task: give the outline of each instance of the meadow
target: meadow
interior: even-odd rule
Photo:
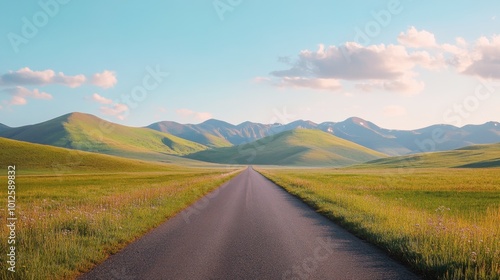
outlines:
[[[410,266],[414,271],[428,279],[500,279],[500,183],[500,168],[480,169],[424,168],[414,169],[270,169],[258,168],[259,172],[294,195],[298,197],[322,214],[335,221],[361,238],[379,246],[395,258]]]
[[[6,188],[0,192],[0,199],[3,203],[0,209],[0,220],[7,221],[7,165],[16,164],[16,245],[16,273],[7,270],[7,254],[0,254],[0,279],[72,279],[130,243],[235,176],[239,172],[233,168],[206,169],[133,160],[4,139],[0,139],[0,165],[6,169],[0,179]],[[0,228],[0,252],[9,252],[7,242],[10,230],[5,225]]]

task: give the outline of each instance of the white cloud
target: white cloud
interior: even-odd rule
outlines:
[[[0,76],[0,85],[37,85],[58,84],[65,85],[72,88],[80,86],[86,81],[86,77],[84,75],[68,76],[61,72],[57,73],[50,69],[41,71],[34,71],[27,67],[20,69],[16,71],[10,71],[7,73]]]
[[[127,105],[119,103],[116,103],[111,106],[102,106],[100,109],[101,113],[105,115],[113,116],[121,120],[125,119],[127,115],[129,109]]]
[[[383,115],[387,117],[398,117],[403,116],[407,114],[406,108],[396,105],[390,105],[383,108]]]
[[[98,103],[103,104],[111,104],[114,102],[110,99],[108,99],[96,93],[95,92],[92,96],[92,100],[93,100]]]
[[[478,76],[484,78],[500,79],[500,35],[479,38],[474,44],[469,44],[463,37],[457,37],[453,43],[438,44],[435,35],[428,31],[410,27],[407,31],[399,34],[398,39],[399,45],[386,44],[363,46],[354,42],[347,42],[340,46],[330,46],[320,45],[316,51],[306,50],[301,51],[296,60],[291,62],[288,69],[270,72],[271,77],[256,77],[253,81],[269,83],[277,87],[308,88],[318,90],[335,90],[342,89],[344,81],[355,81],[355,88],[365,91],[379,90],[397,92],[405,94],[414,94],[422,91],[425,87],[425,83],[419,79],[419,73],[423,70],[440,71],[444,69],[453,69],[461,74]]]
[[[19,96],[13,96],[9,102],[7,103],[10,105],[23,105],[27,104],[27,99],[25,97]]]
[[[210,113],[206,112],[197,112],[196,114],[196,118],[201,121],[204,121],[212,118],[214,116]]]
[[[417,92],[424,87],[423,82],[416,80],[417,76],[414,70],[417,65],[427,69],[437,69],[445,66],[445,59],[440,56],[434,56],[424,50],[410,52],[402,45],[373,45],[365,47],[351,41],[340,47],[332,46],[327,47],[320,45],[317,51],[306,50],[301,52],[294,66],[286,70],[272,72],[271,74],[280,80],[274,84],[279,86],[304,87],[319,89],[337,90],[342,88],[341,80],[360,81],[359,88],[370,90],[377,88],[389,91],[404,92]]]
[[[117,82],[117,80],[115,72],[107,70],[106,70],[101,73],[97,73],[92,76],[90,83],[94,85],[98,86],[102,88],[109,88],[114,86]]]
[[[5,89],[1,91],[9,94],[13,96],[12,97],[7,103],[10,105],[23,105],[27,104],[29,98],[37,99],[41,99],[48,100],[53,98],[51,94],[45,92],[41,92],[37,89],[31,90],[28,89],[20,86],[17,86],[17,87]]]
[[[479,76],[483,78],[487,78],[500,79],[500,35],[495,35],[490,38],[482,37],[477,40],[473,50],[469,55],[468,59],[462,59],[466,60],[464,74],[473,75]],[[470,64],[466,65],[468,61]]]
[[[297,77],[282,77],[279,86],[284,87],[305,88],[309,88],[313,89],[322,90],[334,91],[342,89],[342,85],[338,80],[334,79],[320,79]]]
[[[94,74],[89,82],[86,76],[81,74],[73,76],[66,75],[62,72],[57,73],[53,70],[49,69],[40,71],[34,71],[27,67],[25,67],[15,71],[10,71],[6,74],[0,75],[0,85],[7,86],[17,86],[34,85],[39,86],[57,84],[67,86],[73,88],[79,87],[86,83],[92,84],[104,88],[108,88],[114,86],[117,82],[115,73],[111,71],[106,70],[103,72]]]
[[[196,112],[192,110],[184,108],[176,110],[176,112],[177,114],[185,118],[193,118],[199,121],[204,121],[212,118],[213,117],[211,113],[205,112]]]
[[[418,31],[415,27],[411,26],[406,32],[401,32],[398,37],[398,42],[404,46],[414,48],[426,48],[433,47],[437,46],[436,40],[434,34],[424,30]]]

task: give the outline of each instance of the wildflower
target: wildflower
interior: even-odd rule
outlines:
[[[477,253],[473,251],[472,250],[470,259],[472,262],[476,262],[477,258]]]

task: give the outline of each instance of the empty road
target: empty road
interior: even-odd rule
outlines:
[[[105,280],[134,279],[325,279],[418,279],[415,275],[373,246],[359,239],[311,209],[302,202],[271,182],[250,167],[234,179],[108,259],[88,273],[83,275],[79,279],[101,279]]]

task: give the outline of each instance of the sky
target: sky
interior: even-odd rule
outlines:
[[[40,0],[36,1],[3,1],[0,6],[0,123],[15,127],[42,122],[72,112],[84,112],[124,125],[145,126],[155,122],[168,120],[183,123],[198,123],[213,118],[236,124],[246,121],[265,123],[287,123],[300,119],[321,123],[325,121],[339,122],[355,115],[385,128],[412,129],[443,123],[459,126],[500,120],[500,1],[414,1],[410,0],[366,1],[266,1],[262,0],[134,1],[112,0],[104,1]]]

